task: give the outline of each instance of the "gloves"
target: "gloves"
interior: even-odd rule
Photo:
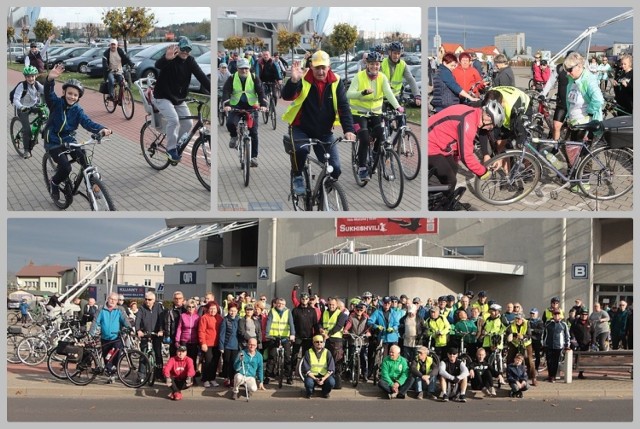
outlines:
[[[488,180],[491,176],[491,172],[488,168],[487,171],[479,178],[483,181]]]
[[[20,108],[20,111],[24,113],[29,112],[30,112],[31,108],[26,106],[24,106]]]
[[[405,109],[403,108],[405,107],[400,106],[396,109],[399,113],[403,113]]]
[[[394,331],[394,329],[390,327],[385,330],[389,333],[393,333]]]
[[[377,328],[379,331],[383,331],[384,329],[385,328],[381,325],[378,325]]]
[[[460,382],[460,378],[456,376],[457,377],[454,377],[451,381],[451,382],[456,384]]]

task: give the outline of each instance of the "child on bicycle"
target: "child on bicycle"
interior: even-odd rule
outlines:
[[[84,93],[84,88],[81,82],[76,79],[71,79],[63,84],[63,97],[59,97],[54,93],[55,79],[64,72],[63,64],[58,64],[49,72],[44,89],[46,103],[50,110],[50,114],[45,133],[45,149],[58,165],[56,172],[49,185],[51,197],[55,201],[59,200],[59,187],[69,176],[72,169],[70,161],[67,157],[67,152],[73,160],[82,159],[82,149],[78,148],[68,149],[67,144],[76,142],[75,133],[79,126],[94,134],[99,133],[103,136],[111,135],[112,131],[104,126],[93,122],[79,105],[79,101]]]
[[[28,64],[23,70],[24,81],[17,85],[12,102],[16,109],[18,117],[22,126],[22,139],[24,146],[24,151],[23,158],[27,159],[31,157],[31,151],[35,143],[35,136],[32,136],[29,115],[34,112],[34,108],[40,104],[41,98],[44,94],[44,86],[35,80],[39,73],[37,68]]]

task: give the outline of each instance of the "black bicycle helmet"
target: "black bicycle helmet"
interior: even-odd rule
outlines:
[[[370,51],[372,52],[369,52],[366,60],[368,63],[373,62],[380,62],[383,60],[383,56],[380,52],[374,51]]]
[[[401,42],[397,41],[395,41],[391,43],[390,42],[388,50],[391,51],[401,52],[405,49],[404,48]]]
[[[371,51],[379,52],[380,53],[384,53],[384,47],[380,44],[376,45],[371,48]]]
[[[84,92],[84,88],[82,84],[79,80],[75,79],[69,79],[63,84],[62,89],[65,90],[69,87],[73,87],[76,88],[79,92],[79,98],[83,97]]]

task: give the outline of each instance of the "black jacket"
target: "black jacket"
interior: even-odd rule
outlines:
[[[135,326],[136,331],[151,332],[157,332],[163,329],[164,324],[163,321],[163,317],[164,309],[161,303],[156,302],[150,310],[146,305],[141,305],[136,315]]]
[[[314,333],[314,328],[317,323],[317,317],[316,308],[309,306],[306,307],[298,306],[291,311],[297,339],[309,339],[313,337]]]
[[[181,104],[188,95],[191,77],[193,74],[206,90],[210,92],[210,80],[201,69],[194,57],[190,56],[184,60],[177,56],[171,60],[167,60],[164,54],[156,61],[155,66],[160,72],[155,85],[154,94],[155,98],[162,99],[167,99],[175,105]]]

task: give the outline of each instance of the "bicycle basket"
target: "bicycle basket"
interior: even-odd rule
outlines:
[[[291,154],[295,151],[292,140],[291,139],[289,135],[283,135],[283,144],[285,153],[290,154]]]
[[[632,116],[621,116],[619,117],[611,118],[602,122],[605,129],[604,134],[604,138],[611,148],[633,148],[633,139]]]
[[[65,348],[66,354],[66,360],[73,363],[77,363],[81,361],[83,357],[84,353],[84,348],[79,346],[74,346],[70,345]]]

